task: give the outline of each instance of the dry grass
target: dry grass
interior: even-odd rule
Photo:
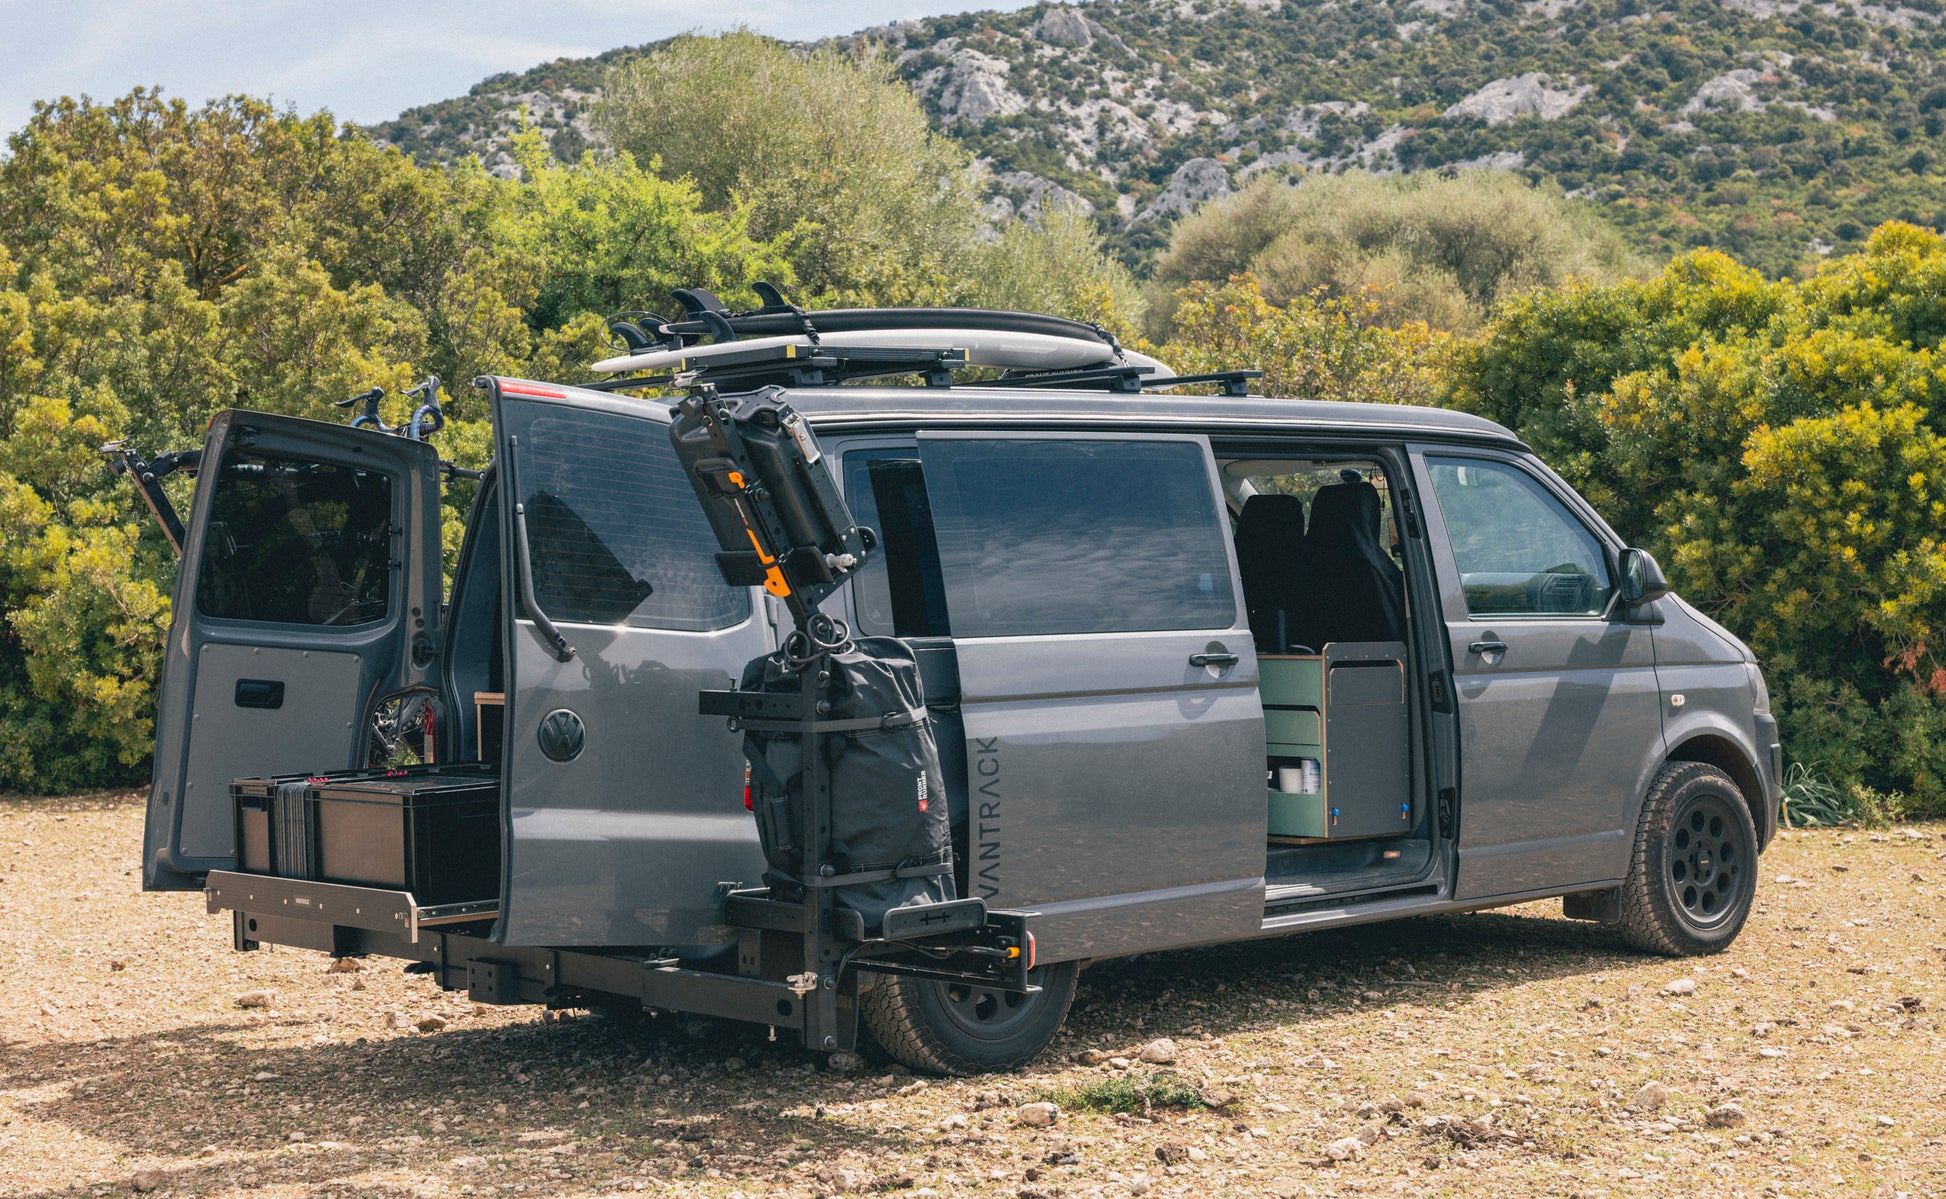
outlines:
[[[0,1195],[126,1195],[136,1179],[175,1196],[372,1196],[829,1193],[843,1186],[908,1195],[1698,1195],[1946,1193],[1946,1054],[1940,1035],[1946,830],[1795,833],[1765,857],[1759,911],[1731,954],[1689,963],[1633,957],[1605,929],[1562,921],[1552,904],[1108,963],[1086,972],[1070,1028],[1040,1065],[1018,1076],[953,1081],[819,1074],[795,1051],[719,1027],[701,1039],[652,1021],[634,1030],[606,1017],[477,1007],[382,959],[336,974],[322,955],[287,949],[231,954],[226,919],[205,916],[199,896],[139,893],[140,802],[107,797],[74,801],[0,800]],[[1217,1110],[1154,1106],[1151,1115],[1072,1109],[1050,1130],[1017,1125],[1012,1105],[1040,1094],[1162,1093],[1177,1081],[1235,1102]],[[1124,1050],[1160,1035],[1176,1040],[1177,1064],[1117,1084],[1117,1066],[1073,1064],[1083,1049]],[[393,1012],[448,1020],[437,1033],[388,1027]],[[1324,1149],[1363,1129],[1372,1143],[1333,1163]],[[1651,1080],[1673,1092],[1658,1111],[1630,1108]],[[1704,1113],[1731,1102],[1747,1115],[1741,1125],[1710,1127]],[[276,992],[269,1009],[239,1009],[235,997],[254,988]],[[1695,981],[1691,996],[1662,993],[1679,976]]]

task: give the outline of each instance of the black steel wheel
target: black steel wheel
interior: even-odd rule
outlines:
[[[1041,990],[1028,995],[975,984],[942,982],[887,975],[860,996],[860,1010],[865,1030],[887,1056],[913,1069],[938,1074],[965,1075],[1016,1069],[1039,1055],[1057,1034],[1072,1001],[1078,972],[1073,962],[1036,967],[1029,980]]]
[[[1735,939],[1749,915],[1757,879],[1757,840],[1750,809],[1735,782],[1723,771],[1706,763],[1679,762],[1666,765],[1654,780],[1639,820],[1630,872],[1621,892],[1623,933],[1636,948],[1672,956],[1688,956],[1722,951]]]

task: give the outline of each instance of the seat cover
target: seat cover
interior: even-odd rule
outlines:
[[[1401,573],[1381,544],[1381,500],[1373,484],[1360,480],[1327,485],[1315,494],[1303,553],[1302,586],[1306,599],[1305,617],[1292,627],[1293,638],[1319,650],[1328,642],[1401,641],[1405,623]]]
[[[1279,642],[1278,612],[1285,613],[1285,642],[1295,635],[1303,599],[1301,560],[1304,550],[1305,515],[1303,502],[1298,496],[1266,493],[1248,497],[1239,515],[1235,535],[1236,551],[1253,639],[1259,653],[1280,653],[1285,649]]]

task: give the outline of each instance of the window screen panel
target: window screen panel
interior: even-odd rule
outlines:
[[[1219,515],[1205,449],[1195,442],[996,439],[925,440],[921,451],[956,637],[1231,628],[1235,620],[1234,590],[1226,554],[1227,522]]]
[[[504,400],[501,413],[517,443],[515,474],[525,508],[536,598],[542,610],[554,621],[704,631],[736,625],[750,614],[748,591],[726,585],[715,563],[716,540],[669,443],[665,424],[616,414]]]
[[[296,460],[232,449],[223,456],[203,546],[195,600],[200,613],[215,618],[310,626],[357,626],[386,619],[391,601],[391,558],[392,478],[382,473],[334,464]]]

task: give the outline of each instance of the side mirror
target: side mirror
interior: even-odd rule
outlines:
[[[1657,562],[1648,551],[1638,548],[1626,548],[1621,555],[1621,597],[1625,606],[1632,608],[1648,604],[1667,595],[1671,589]]]

